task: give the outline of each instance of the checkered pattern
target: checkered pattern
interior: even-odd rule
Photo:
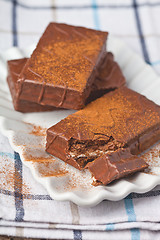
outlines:
[[[7,140],[4,136],[0,135],[0,234],[24,237],[51,238],[56,239],[73,239],[77,240],[84,239],[133,239],[137,240],[144,239],[159,239],[160,233],[160,210],[159,206],[160,200],[160,186],[150,192],[142,195],[133,193],[123,200],[118,202],[114,202],[104,201],[94,208],[81,208],[70,202],[59,202],[52,200],[43,187],[34,180],[28,168],[22,165],[19,155],[12,150]],[[108,31],[113,35],[124,40],[132,49],[140,54],[146,62],[153,66],[158,73],[160,73],[160,30],[159,26],[160,14],[160,1],[150,0],[83,0],[79,1],[67,0],[0,0],[0,52],[12,46],[25,47],[37,41],[50,21],[64,22],[70,24],[79,25]]]

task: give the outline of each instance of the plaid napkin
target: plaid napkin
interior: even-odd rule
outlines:
[[[28,168],[22,165],[21,161],[18,154],[12,150],[8,142],[7,138],[0,134],[0,235],[8,235],[20,237],[30,237],[41,238],[86,240],[103,239],[130,239],[135,240],[146,239],[160,239],[160,187],[157,187],[153,190],[145,194],[140,194],[132,193],[123,200],[116,202],[104,201],[95,207],[91,208],[85,208],[79,207],[70,202],[60,202],[52,200],[44,188],[34,180]],[[71,24],[84,26],[109,31],[113,35],[124,40],[132,49],[140,54],[146,62],[153,66],[156,72],[160,73],[160,37],[160,30],[159,26],[160,14],[160,1],[150,0],[118,0],[83,0],[79,1],[67,0],[0,0],[0,51],[3,51],[13,46],[25,47],[33,43],[37,42],[48,23],[51,21],[63,22]]]

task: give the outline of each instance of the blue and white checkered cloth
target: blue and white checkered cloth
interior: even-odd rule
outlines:
[[[89,240],[114,239],[130,239],[135,240],[160,239],[160,187],[156,187],[154,190],[142,195],[133,193],[123,200],[116,202],[104,201],[97,206],[92,208],[81,208],[70,202],[59,202],[52,200],[43,187],[34,180],[28,168],[22,165],[19,155],[12,150],[7,140],[4,136],[0,135],[0,235],[8,235],[20,237],[27,237],[61,239]],[[70,24],[79,25],[102,30],[109,31],[113,35],[124,40],[131,48],[142,56],[146,62],[153,66],[156,72],[160,73],[160,0],[83,0],[79,1],[69,0],[0,0],[0,51],[3,51],[12,46],[25,47],[37,42],[43,31],[50,21],[64,22]]]

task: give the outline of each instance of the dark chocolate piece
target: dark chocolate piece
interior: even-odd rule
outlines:
[[[25,100],[21,100],[18,98],[17,91],[18,91],[17,87],[17,83],[19,76],[19,75],[27,60],[27,58],[22,58],[24,59],[12,60],[8,61],[8,75],[7,80],[11,94],[15,110],[25,113],[28,112],[33,112],[48,111],[56,109],[54,108],[56,107],[48,106],[43,106],[39,104],[31,102]]]
[[[93,161],[109,151],[114,151],[120,148],[130,148],[132,154],[139,154],[160,139],[160,107],[140,94],[133,91],[124,86],[120,88],[108,93],[87,105],[85,108],[69,116],[47,130],[47,138],[46,151],[79,169],[87,168],[89,162]]]
[[[125,177],[136,172],[141,171],[148,167],[148,164],[140,157],[131,154],[129,149],[127,148],[125,149],[121,148],[123,149],[119,149],[114,152],[112,152],[104,154],[98,158],[94,161],[88,164],[88,168],[97,182],[97,183],[101,183],[105,185],[108,184],[113,181],[120,178]]]
[[[99,67],[103,61],[106,53],[106,41],[108,33],[89,29],[82,27],[77,27],[64,24],[54,23],[50,23],[46,29],[33,53],[23,69],[18,80],[18,87],[19,99],[26,100],[38,103],[42,105],[49,105],[62,108],[73,109],[79,109],[83,107],[91,91],[91,87],[97,76]]]

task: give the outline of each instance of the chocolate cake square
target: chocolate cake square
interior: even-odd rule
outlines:
[[[60,108],[75,109],[79,109],[84,107],[86,100],[89,96],[91,91],[91,87],[95,80],[98,74],[99,68],[104,60],[106,52],[106,42],[108,33],[100,31],[89,29],[82,27],[78,27],[57,23],[50,23],[40,39],[36,48],[30,58],[25,65],[18,80],[18,99],[34,102],[43,105],[48,105]]]
[[[103,155],[123,148],[124,149],[129,148],[132,154],[138,154],[142,152],[159,140],[160,136],[160,107],[142,95],[125,87],[120,88],[108,93],[87,105],[85,108],[69,116],[47,130],[47,138],[46,151],[79,169],[87,168],[89,163],[95,161]]]

